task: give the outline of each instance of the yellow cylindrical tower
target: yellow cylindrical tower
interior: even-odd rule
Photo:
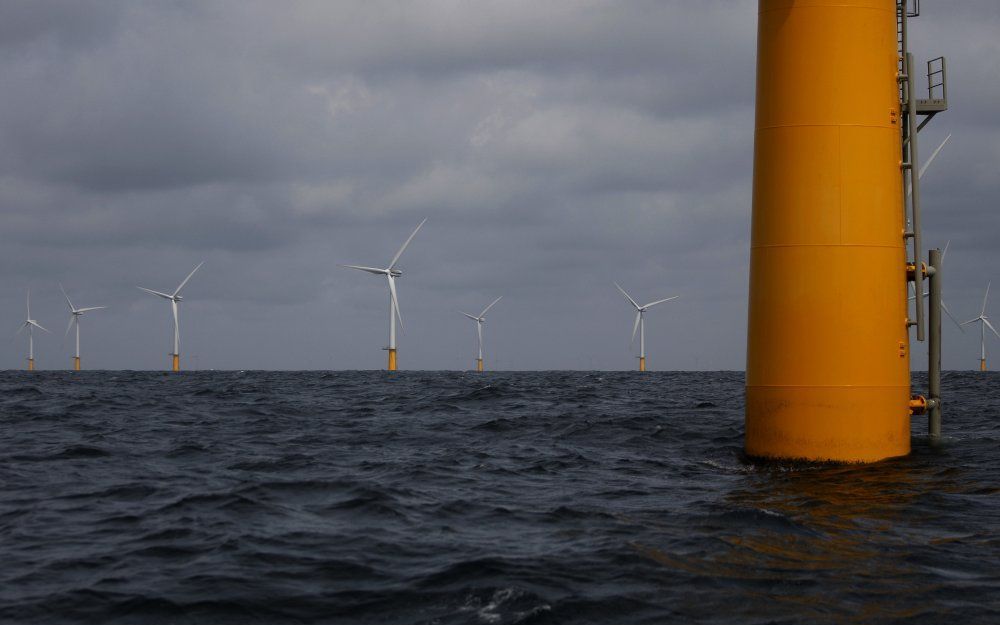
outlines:
[[[484,372],[483,361],[481,358],[477,358],[476,362],[477,364],[477,372]]]
[[[34,359],[29,359],[28,362],[28,371],[34,371],[35,369],[35,363]]]
[[[639,357],[639,371],[642,372],[646,371],[646,358],[644,357]]]
[[[397,356],[396,349],[390,348],[388,351],[388,371],[397,371]]]
[[[755,457],[866,462],[907,454],[910,449],[909,408],[909,353],[897,63],[896,0],[761,0],[759,5],[756,122],[746,390],[746,453]]]
[[[980,360],[980,371],[982,372],[986,372],[987,370],[987,366],[985,358]]]
[[[74,371],[80,371],[81,369],[80,357],[76,356],[75,355],[73,359]]]
[[[180,367],[179,354],[172,354],[172,372],[180,372]]]

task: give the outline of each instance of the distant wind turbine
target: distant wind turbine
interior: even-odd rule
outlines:
[[[75,308],[60,282],[59,286],[62,293],[68,304],[71,314],[70,320],[65,333],[64,338],[75,325],[76,332],[75,341],[75,355],[73,361],[75,371],[81,370],[80,347],[80,325],[79,327],[80,318],[85,312],[108,308],[104,306],[80,308]]]
[[[987,327],[1000,339],[1000,334],[990,322],[986,314],[986,309],[990,287],[990,283],[988,283],[982,306],[981,312],[978,317],[965,322],[961,325],[967,325],[977,322],[981,322],[981,348],[980,371],[987,371],[985,344],[985,330]]]
[[[184,287],[194,274],[204,263],[204,261],[196,266],[180,284],[171,295],[142,287],[136,287],[146,292],[171,301],[174,323],[174,335],[172,359],[172,371],[177,372],[180,370],[179,352],[179,332],[178,305],[183,299],[179,294],[182,288]]]
[[[649,303],[645,305],[641,306],[630,296],[625,291],[620,285],[614,283],[629,303],[633,305],[637,311],[632,336],[631,343],[634,343],[636,332],[639,331],[640,337],[639,371],[645,371],[646,367],[645,343],[644,330],[644,315],[646,311],[652,307],[665,302],[676,299],[680,296],[674,296]]]
[[[482,332],[485,321],[485,316],[488,310],[501,300],[503,296],[499,296],[491,303],[477,316],[462,312],[463,315],[477,322],[478,346],[478,357],[476,361],[477,372],[483,372],[483,336]]]
[[[29,339],[28,371],[34,371],[35,367],[35,361],[33,351],[33,329],[38,328],[46,332],[52,333],[32,318],[30,310],[30,288],[27,293],[27,297],[26,301],[27,307],[27,319],[17,332],[15,336],[27,328]]]
[[[395,284],[395,279],[402,275],[402,271],[396,267],[397,262],[411,241],[427,220],[423,219],[407,239],[386,268],[380,268],[352,265],[340,265],[346,268],[359,270],[378,275],[386,275],[389,292],[389,310],[390,314],[389,329],[388,362],[387,370],[392,371],[397,371],[396,322],[397,317],[401,331],[403,326]]]

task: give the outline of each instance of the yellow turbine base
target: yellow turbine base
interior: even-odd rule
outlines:
[[[397,371],[397,350],[392,348],[388,349],[388,364],[387,371]]]
[[[34,371],[35,369],[35,363],[34,359],[29,359],[28,362],[28,371]]]
[[[644,357],[640,357],[639,360],[639,371],[642,372],[646,371],[646,358]]]
[[[478,359],[476,360],[477,372],[484,372],[483,361],[482,359]]]
[[[985,359],[981,359],[980,364],[980,371],[982,372],[986,372],[987,370],[987,366],[986,361]]]
[[[868,463],[910,452],[910,375],[904,223],[897,37],[897,3],[891,0],[759,0],[757,82],[746,384],[745,449],[749,457]]]
[[[908,454],[910,450],[910,388],[904,384],[896,387],[831,387],[813,386],[789,387],[747,386],[747,405],[745,443],[746,454],[752,457],[847,462],[872,462]]]
[[[172,354],[172,372],[180,372],[180,367],[179,354]]]
[[[75,356],[73,359],[74,371],[79,371],[81,370],[81,366],[80,357]]]

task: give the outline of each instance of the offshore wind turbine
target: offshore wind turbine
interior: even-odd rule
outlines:
[[[69,331],[75,326],[76,331],[75,336],[75,355],[73,359],[74,370],[78,372],[81,368],[80,349],[80,318],[85,312],[108,308],[105,306],[75,308],[60,282],[59,286],[62,293],[68,304],[71,314],[70,320],[64,337],[68,335]]]
[[[141,287],[136,287],[146,292],[171,301],[174,323],[174,336],[172,358],[172,371],[176,372],[180,372],[179,349],[179,333],[178,304],[184,299],[179,294],[182,288],[184,287],[194,274],[204,263],[204,261],[197,265],[179,285],[172,294],[168,294]]]
[[[462,312],[463,315],[477,322],[478,346],[478,357],[476,361],[477,372],[483,372],[483,336],[482,331],[486,313],[491,308],[503,298],[499,296],[491,303],[477,316]]]
[[[396,321],[397,317],[401,331],[403,326],[395,284],[395,279],[401,276],[403,272],[396,267],[401,256],[411,241],[427,220],[425,217],[406,240],[386,268],[380,268],[352,265],[340,265],[346,268],[355,269],[377,275],[384,275],[387,280],[389,295],[389,346],[385,348],[388,352],[387,371],[397,371]]]
[[[36,321],[32,317],[30,310],[30,288],[27,293],[26,303],[27,307],[27,319],[15,335],[20,334],[26,327],[28,331],[29,343],[28,371],[34,371],[35,367],[35,361],[33,351],[33,329],[37,327],[43,331],[51,333],[50,331],[43,327]]]
[[[680,296],[674,296],[649,303],[645,305],[641,306],[618,284],[614,283],[618,289],[626,299],[630,303],[634,306],[637,312],[633,329],[632,338],[630,344],[634,342],[637,330],[639,331],[640,337],[639,371],[646,371],[645,339],[644,326],[644,315],[647,310],[652,307],[665,302],[676,299]]]
[[[968,325],[979,321],[981,325],[981,348],[980,371],[984,372],[987,371],[985,344],[985,330],[987,327],[1000,339],[1000,334],[990,322],[986,314],[987,303],[990,287],[990,283],[988,283],[980,315],[975,318],[965,322],[961,325]]]

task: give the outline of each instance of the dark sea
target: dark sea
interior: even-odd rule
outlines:
[[[753,463],[742,455],[743,373],[608,373],[302,372],[188,372],[177,375],[143,372],[0,372],[0,623],[85,623],[118,624],[378,623],[710,623],[746,625],[772,623],[1000,623],[1000,374],[947,373],[943,446],[929,445],[924,417],[913,419],[913,455],[867,467]]]

